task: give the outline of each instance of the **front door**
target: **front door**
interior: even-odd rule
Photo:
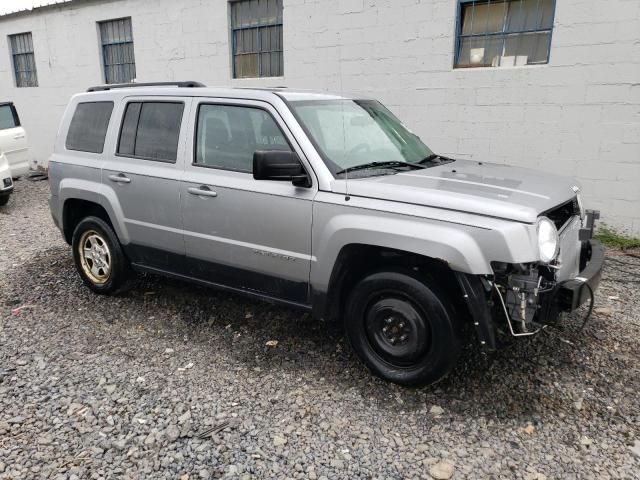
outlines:
[[[132,97],[124,101],[117,113],[121,120],[116,145],[112,145],[110,154],[103,165],[102,182],[113,190],[117,196],[128,235],[125,248],[131,260],[140,265],[174,273],[184,273],[184,243],[180,207],[180,182],[184,166],[184,154],[187,135],[186,120],[189,114],[191,99],[164,97]]]
[[[300,156],[301,151],[276,111],[268,104],[256,101],[230,101],[201,100],[193,106],[194,113],[191,120],[195,134],[193,140],[193,160],[187,161],[181,191],[186,253],[190,275],[205,281],[299,304],[309,304],[309,275],[311,260],[312,201],[317,189],[297,187],[288,181],[257,181],[252,176],[253,153],[258,150],[296,150]]]
[[[0,104],[0,154],[2,154],[7,158],[13,177],[24,175],[29,169],[29,160],[28,143],[26,135],[13,104],[10,103]]]

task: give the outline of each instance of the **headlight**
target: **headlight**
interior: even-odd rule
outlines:
[[[557,230],[553,222],[546,217],[540,217],[537,225],[538,243],[540,259],[543,263],[549,263],[555,258],[558,252],[559,244],[559,238]]]

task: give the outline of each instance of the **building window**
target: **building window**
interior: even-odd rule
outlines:
[[[455,67],[487,67],[531,65],[548,63],[555,8],[555,0],[461,0],[457,33],[458,31]]]
[[[282,0],[234,0],[230,2],[232,38],[233,72],[234,78],[258,77],[271,77],[283,75],[283,24],[282,19],[283,11]]]
[[[114,20],[105,21],[99,23],[102,47],[105,81],[107,84],[132,82],[136,77],[136,73],[132,32],[131,17]]]
[[[16,84],[17,87],[38,87],[37,75],[31,31],[26,33],[18,34],[9,36],[15,74]]]

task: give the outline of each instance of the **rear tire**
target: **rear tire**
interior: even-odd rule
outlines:
[[[460,330],[446,295],[412,271],[385,271],[371,274],[357,284],[350,295],[346,309],[346,333],[354,350],[364,364],[376,375],[388,381],[406,386],[421,386],[433,384],[442,379],[452,368],[458,359],[461,347]]]
[[[80,221],[74,231],[72,239],[73,258],[77,269],[84,283],[94,292],[100,294],[115,294],[127,287],[131,274],[129,262],[124,253],[117,237],[111,226],[103,220],[97,217],[89,216]]]

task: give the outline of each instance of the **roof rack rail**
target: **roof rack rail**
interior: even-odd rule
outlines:
[[[206,85],[196,81],[179,81],[175,82],[158,82],[136,83],[109,84],[91,87],[87,89],[87,92],[105,91],[120,88],[128,88],[152,86],[174,86],[184,88],[206,87]]]

